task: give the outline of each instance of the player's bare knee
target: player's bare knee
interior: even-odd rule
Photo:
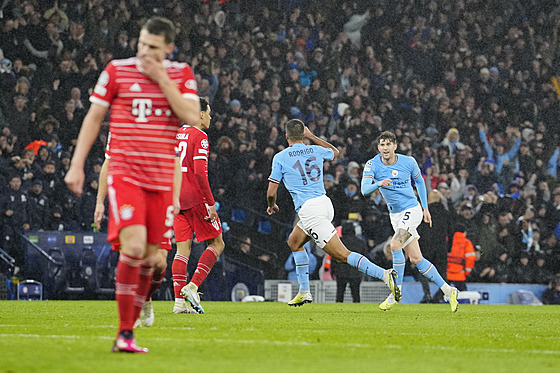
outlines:
[[[297,241],[300,241],[294,238],[295,237],[290,236],[288,239],[288,245],[290,248],[292,252],[298,251],[302,251],[301,250],[302,245],[299,244],[301,243]]]
[[[414,255],[410,255],[409,258],[410,262],[415,265],[419,263],[422,259],[422,256],[418,256],[413,254]]]
[[[165,272],[167,268],[167,251],[165,250],[160,250],[160,252],[158,253],[156,261],[154,267],[154,271],[160,273],[165,273]]]
[[[390,247],[391,251],[396,251],[402,249],[402,244],[401,246],[400,242],[396,241],[394,239],[390,241]]]
[[[225,244],[223,240],[221,234],[220,236],[214,239],[210,240],[208,240],[208,246],[213,248],[216,252],[218,256],[219,257],[225,248]]]
[[[142,266],[155,268],[159,261],[159,259],[158,255],[153,254],[147,256],[142,259]]]

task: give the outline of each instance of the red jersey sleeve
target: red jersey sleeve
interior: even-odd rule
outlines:
[[[197,88],[197,83],[192,70],[187,64],[182,71],[183,72],[182,83],[180,87],[180,91],[184,98],[192,99],[198,101],[199,99]]]
[[[93,94],[89,98],[90,102],[106,107],[109,107],[113,99],[117,93],[116,74],[116,70],[113,62],[110,62],[100,75],[96,84]]]

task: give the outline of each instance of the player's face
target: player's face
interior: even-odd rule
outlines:
[[[211,115],[211,109],[209,105],[208,104],[207,110],[201,113],[201,123],[202,129],[208,129],[210,126],[210,122],[212,118]]]
[[[172,52],[173,48],[173,44],[166,44],[165,40],[163,35],[158,35],[149,33],[148,31],[143,29],[140,33],[138,44],[138,48],[137,57],[141,59],[149,56],[155,59],[156,61],[161,62],[165,59],[166,55]]]
[[[397,147],[396,143],[394,143],[387,139],[384,139],[380,141],[378,145],[378,149],[384,161],[388,161],[392,160],[395,154]]]

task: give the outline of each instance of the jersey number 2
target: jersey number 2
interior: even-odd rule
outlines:
[[[187,143],[186,141],[182,141],[179,143],[180,157],[181,171],[184,173],[188,172],[188,167],[184,166],[183,167],[183,162],[186,156],[187,148]]]
[[[315,161],[317,157],[309,157],[305,163],[305,172],[299,160],[294,164],[292,168],[298,170],[300,174],[302,179],[303,185],[308,185],[307,177],[314,182],[319,180],[321,176],[321,170],[318,165],[310,163]],[[315,170],[318,172],[316,176],[312,176],[312,172]]]

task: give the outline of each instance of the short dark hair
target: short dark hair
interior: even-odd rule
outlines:
[[[286,127],[286,132],[289,138],[292,140],[298,141],[303,139],[303,136],[305,129],[304,123],[301,120],[297,119],[292,119],[287,122]]]
[[[176,35],[175,25],[169,19],[162,17],[152,17],[145,24],[142,29],[147,31],[148,33],[156,35],[162,35],[164,38],[166,44],[170,44],[173,43]]]
[[[209,103],[205,98],[201,97],[200,98],[200,108],[201,112],[206,112],[208,108],[209,104]]]
[[[396,135],[393,133],[389,131],[385,131],[381,133],[377,139],[377,143],[379,144],[380,142],[384,140],[388,140],[392,143],[396,144]]]

